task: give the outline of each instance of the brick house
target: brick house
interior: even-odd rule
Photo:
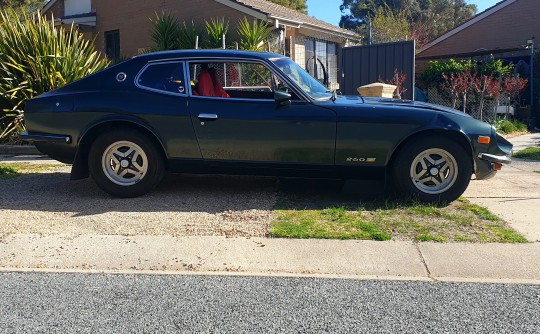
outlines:
[[[537,16],[540,11],[540,0],[503,0],[482,12],[466,22],[458,26],[432,41],[419,50],[416,55],[417,69],[421,71],[429,60],[456,58],[480,58],[487,55],[492,55],[496,58],[500,58],[519,61],[521,58],[527,61],[530,51],[525,47],[528,40],[535,36],[540,38],[540,21]]]
[[[286,54],[317,77],[322,78],[321,63],[328,71],[331,88],[336,88],[338,81],[338,50],[352,40],[357,40],[358,36],[354,33],[309,16],[265,0],[50,0],[41,12],[48,17],[54,16],[58,25],[76,24],[80,30],[90,39],[95,39],[96,49],[102,52],[112,59],[134,56],[152,45],[150,37],[151,21],[156,12],[166,11],[175,15],[181,21],[201,23],[211,18],[222,17],[229,20],[232,29],[236,29],[236,23],[246,16],[250,21],[254,18],[267,22],[276,28],[276,38]]]
[[[421,73],[430,60],[468,59],[479,62],[493,58],[502,60],[506,64],[515,64],[514,71],[522,77],[530,79],[531,73],[531,40],[534,44],[534,49],[537,50],[540,40],[540,21],[537,16],[540,11],[540,0],[502,0],[469,20],[449,31],[422,47],[416,54],[416,74]],[[536,99],[540,92],[536,77],[522,94],[520,103],[523,105],[534,106],[538,109],[540,101]],[[521,116],[525,118],[529,117],[530,108],[522,112]]]

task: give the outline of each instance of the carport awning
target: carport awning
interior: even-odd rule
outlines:
[[[58,24],[63,25],[69,25],[73,24],[78,25],[92,26],[92,27],[96,26],[96,14],[97,13],[93,12],[92,13],[88,13],[66,16],[62,17],[58,19]]]

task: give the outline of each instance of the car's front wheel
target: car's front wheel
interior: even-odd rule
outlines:
[[[89,168],[91,176],[100,188],[111,195],[124,198],[141,196],[154,188],[162,180],[164,173],[164,161],[159,149],[152,139],[140,131],[129,129],[121,129],[114,132],[104,133],[97,138],[91,147],[89,154]]]
[[[431,136],[414,140],[407,144],[398,154],[394,160],[393,173],[393,180],[397,190],[401,194],[407,194],[424,202],[439,203],[448,203],[457,199],[466,189],[470,181],[473,170],[472,161],[463,147],[448,138]]]

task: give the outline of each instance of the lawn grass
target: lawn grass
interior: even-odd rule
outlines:
[[[540,161],[540,147],[530,147],[513,154],[513,157],[525,159],[534,160]]]
[[[14,162],[12,163],[0,163],[0,180],[6,180],[11,179],[27,174],[33,174],[45,172],[52,171],[64,165],[60,164],[38,164],[19,162]]]
[[[11,166],[7,165],[8,166],[0,165],[0,180],[5,180],[14,178],[21,175],[16,169]]]
[[[281,238],[350,239],[373,240],[402,240],[442,242],[474,242],[521,243],[528,242],[525,238],[511,228],[501,219],[485,208],[471,203],[463,197],[445,207],[401,200],[387,200],[383,199],[355,201],[334,193],[336,197],[332,201],[331,196],[318,195],[314,193],[294,194],[281,193],[275,208],[276,220],[272,223],[270,236]]]

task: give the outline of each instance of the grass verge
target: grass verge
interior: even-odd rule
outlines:
[[[424,204],[413,202],[379,200],[359,202],[321,199],[314,195],[282,194],[275,208],[276,220],[272,223],[270,235],[274,237],[285,238],[348,239],[377,240],[403,240],[445,242],[469,242],[526,243],[527,239],[508,226],[505,222],[485,208],[471,203],[463,197],[445,207]]]
[[[519,158],[540,161],[540,147],[530,147],[513,154],[514,157]]]
[[[53,171],[59,167],[64,166],[60,164],[34,164],[18,162],[13,163],[0,163],[0,180],[6,180],[11,179],[27,174],[33,174],[46,172]]]

